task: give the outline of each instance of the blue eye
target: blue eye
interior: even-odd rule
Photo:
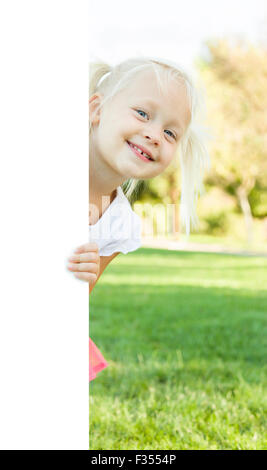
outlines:
[[[175,135],[172,131],[168,130],[165,132],[170,132],[172,137],[176,140],[176,136]]]
[[[149,118],[148,114],[144,111],[140,109],[135,109],[135,110],[140,116],[144,117],[146,116],[143,116],[139,113],[142,113],[148,117]],[[165,132],[170,132],[171,135],[170,136],[176,140],[176,136],[172,131],[168,130]]]
[[[145,112],[141,110],[137,109],[136,111],[141,115],[140,113],[142,113],[146,115],[147,116],[149,115]]]

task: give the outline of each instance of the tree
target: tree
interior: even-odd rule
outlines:
[[[209,59],[198,63],[200,75],[206,86],[207,108],[207,120],[214,133],[214,139],[210,147],[213,170],[209,173],[209,181],[224,188],[230,188],[235,195],[244,216],[248,243],[252,243],[253,235],[253,218],[248,196],[257,183],[262,186],[266,186],[267,182],[267,89],[267,53],[266,49],[242,43],[231,45],[225,39],[215,42],[207,42]]]

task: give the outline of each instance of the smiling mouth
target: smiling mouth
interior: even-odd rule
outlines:
[[[136,155],[144,161],[154,161],[149,155],[144,152],[139,148],[130,142],[128,141],[126,141],[129,146],[133,151]]]

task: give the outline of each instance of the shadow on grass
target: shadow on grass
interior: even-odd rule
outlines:
[[[108,267],[90,298],[90,334],[109,363],[108,367],[100,373],[90,389],[90,396],[92,400],[92,448],[155,448],[217,448],[254,448],[253,435],[263,436],[264,417],[261,411],[264,406],[264,388],[266,384],[267,328],[266,317],[267,301],[264,289],[267,279],[264,263],[260,258],[235,257],[206,253],[173,252],[145,249],[124,257],[119,257]],[[250,434],[247,442],[243,442],[239,427],[234,436],[228,430],[237,422]],[[114,437],[105,432],[111,425],[115,431]],[[142,431],[149,433],[149,437],[140,435]],[[195,434],[196,441],[192,440],[192,429]],[[162,420],[164,420],[163,433],[161,438]],[[219,285],[212,285],[215,280]]]
[[[204,360],[211,362],[221,361],[225,364],[237,361],[245,374],[249,364],[259,371],[266,362],[266,299],[224,289],[177,286],[156,286],[143,288],[139,285],[123,286],[102,286],[98,294],[91,302],[90,333],[101,349],[107,359],[117,363],[125,370],[133,364],[137,374],[138,354],[146,364],[152,356],[159,365],[163,364],[168,376],[173,376],[171,371],[177,367],[177,350],[183,362]],[[172,363],[171,369],[165,364],[167,358]],[[192,374],[198,372],[193,367]]]
[[[216,254],[177,252],[164,250],[142,249],[132,254],[121,258],[107,269],[90,299],[90,333],[92,337],[105,352],[107,358],[121,363],[135,361],[140,352],[146,361],[153,354],[157,354],[162,362],[168,356],[180,351],[185,361],[204,358],[205,360],[240,361],[260,368],[264,365],[267,351],[266,337],[267,323],[266,324],[267,297],[264,287],[264,273],[267,281],[266,259],[227,256],[223,259]],[[238,279],[241,287],[233,288],[233,284]],[[208,284],[214,282],[225,284],[219,287]],[[179,276],[174,285],[170,285],[175,276]],[[168,260],[172,260],[173,266],[168,265]],[[250,288],[246,288],[246,282]]]

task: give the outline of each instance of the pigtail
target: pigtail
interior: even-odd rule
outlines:
[[[93,62],[89,64],[89,97],[93,95],[98,90],[102,91],[103,86],[101,86],[106,77],[109,76],[110,72],[112,71],[112,67],[108,64],[104,62],[99,61],[97,62]],[[91,123],[89,119],[89,131],[91,131]]]
[[[102,77],[104,80],[104,75],[105,75],[112,71],[112,67],[108,64],[104,62],[99,61],[97,62],[93,62],[89,64],[89,96],[96,92],[100,84]]]
[[[199,220],[196,213],[196,206],[198,195],[202,195],[205,190],[203,184],[204,172],[211,167],[210,157],[204,142],[204,132],[194,124],[191,123],[184,137],[181,142],[180,151],[181,177],[181,192],[180,215],[180,221],[182,228],[186,228],[186,235],[189,236],[190,231],[190,227],[197,228],[199,224]]]

